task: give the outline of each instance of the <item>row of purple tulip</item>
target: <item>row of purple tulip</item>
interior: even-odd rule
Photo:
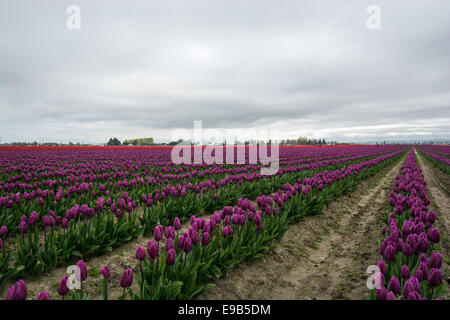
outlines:
[[[382,233],[385,237],[380,246],[380,253],[382,257],[377,264],[380,270],[374,279],[374,283],[378,282],[379,288],[371,291],[370,298],[381,300],[394,300],[403,299],[412,300],[435,299],[442,295],[445,285],[442,281],[442,274],[440,269],[442,265],[442,255],[433,249],[440,240],[440,233],[434,226],[436,219],[436,213],[428,208],[430,202],[427,196],[426,183],[423,174],[416,161],[414,149],[411,149],[397,177],[390,196],[386,224],[382,229]]]

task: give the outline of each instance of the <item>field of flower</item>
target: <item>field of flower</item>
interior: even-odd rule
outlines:
[[[90,259],[103,256],[131,241],[146,238],[145,242],[135,248],[135,265],[121,270],[119,299],[193,299],[213,287],[216,279],[225,277],[243,261],[255,261],[264,256],[293,224],[301,223],[306,216],[319,214],[334,200],[355,190],[361,182],[406,158],[387,203],[386,225],[381,232],[388,237],[381,242],[380,252],[383,258],[378,263],[382,287],[367,294],[371,299],[436,299],[446,290],[441,269],[442,257],[434,248],[441,236],[434,223],[438,215],[431,209],[424,178],[417,164],[414,147],[401,145],[354,146],[311,148],[280,148],[280,169],[275,176],[263,176],[260,172],[263,165],[249,164],[249,149],[245,148],[246,164],[172,164],[170,148],[114,148],[88,149],[0,150],[0,288],[7,299],[17,300],[30,299],[92,299],[91,293],[85,289],[90,277],[88,272]],[[70,274],[59,279],[55,294],[45,290],[30,296],[26,283],[52,273],[55,269],[77,264],[79,272],[77,276],[82,285],[72,290]],[[449,174],[449,147],[423,146],[415,149],[443,172]],[[113,275],[106,264],[100,271],[103,277],[101,292],[104,299],[111,298],[109,284]]]

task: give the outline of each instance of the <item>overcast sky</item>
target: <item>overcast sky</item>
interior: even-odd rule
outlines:
[[[297,0],[120,0],[28,0],[0,0],[0,138],[2,142],[23,141],[43,141],[104,143],[110,136],[122,139],[150,136],[166,142],[175,128],[193,129],[193,120],[202,120],[205,128],[278,128],[287,137],[304,136],[358,141],[407,137],[450,137],[450,2],[446,0],[433,1]],[[366,27],[368,5],[377,4],[381,10],[381,30],[371,30]],[[69,16],[66,11],[69,5],[78,5],[81,10],[81,29],[68,30],[66,23]]]

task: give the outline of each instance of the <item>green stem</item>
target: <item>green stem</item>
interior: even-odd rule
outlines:
[[[103,298],[104,300],[108,300],[108,283],[106,278],[104,278],[103,281],[102,291],[103,293]]]

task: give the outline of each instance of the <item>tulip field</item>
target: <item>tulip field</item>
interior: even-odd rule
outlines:
[[[265,165],[249,163],[246,148],[246,164],[172,164],[170,148],[34,149],[0,150],[0,289],[3,295],[0,299],[17,300],[93,299],[99,296],[86,288],[92,277],[91,259],[104,257],[133,241],[142,241],[133,251],[134,261],[117,274],[107,265],[101,266],[101,282],[97,285],[103,299],[149,300],[166,299],[194,299],[211,289],[219,278],[224,278],[243,261],[251,263],[265,257],[293,224],[299,224],[309,216],[321,214],[331,202],[356,190],[361,182],[376,175],[396,163],[403,163],[392,187],[390,198],[386,199],[385,225],[379,234],[379,272],[374,280],[381,286],[368,291],[361,299],[438,299],[444,294],[446,287],[442,270],[443,258],[436,248],[442,237],[436,225],[440,217],[430,206],[426,181],[415,156],[419,154],[444,175],[450,174],[450,146],[435,146],[382,145],[378,146],[349,146],[310,148],[280,148],[280,167],[277,174],[270,176],[261,175],[260,170]],[[46,290],[30,293],[27,283],[72,265],[77,265],[79,287],[72,288],[70,273],[54,280],[57,284],[54,291]],[[112,288],[111,283],[117,278],[121,288]]]

